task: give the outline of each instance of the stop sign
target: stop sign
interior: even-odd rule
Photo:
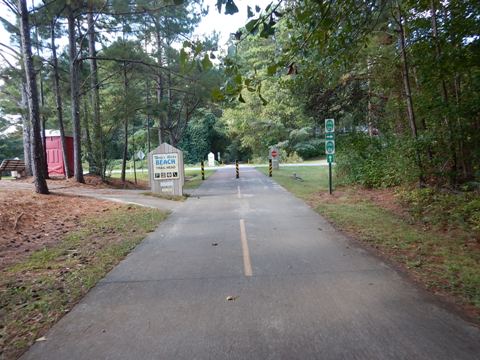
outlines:
[[[272,150],[271,152],[271,156],[274,157],[276,157],[278,154],[276,150]]]

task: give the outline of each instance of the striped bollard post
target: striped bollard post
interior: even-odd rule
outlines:
[[[239,165],[238,160],[235,161],[236,171],[236,177],[238,180],[239,176]]]
[[[272,167],[273,169],[272,164],[272,159],[269,159],[269,177],[272,177]]]
[[[204,165],[204,161],[201,161],[201,170],[202,180],[205,180],[205,174]]]

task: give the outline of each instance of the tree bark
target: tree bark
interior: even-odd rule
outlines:
[[[67,148],[64,123],[63,118],[63,104],[61,95],[60,84],[60,80],[58,68],[58,60],[56,51],[55,36],[55,21],[52,21],[51,28],[51,43],[52,59],[54,87],[55,101],[56,105],[57,117],[61,139],[63,160],[64,164],[65,178],[71,177],[71,172],[68,161]]]
[[[38,71],[38,77],[40,88],[39,86],[40,94],[40,105],[41,103],[40,114],[41,119],[40,126],[41,136],[43,148],[42,160],[43,164],[43,169],[46,180],[49,178],[48,167],[48,162],[46,144],[46,137],[45,133],[46,121],[47,119],[44,113],[45,107],[44,86],[42,72],[42,65]],[[35,24],[34,28],[35,30],[35,37],[36,49],[37,57],[40,58],[39,40],[38,33],[38,28]],[[34,5],[33,0],[32,2],[32,8]]]
[[[90,171],[97,175],[104,177],[105,172],[105,168],[103,136],[102,126],[100,114],[100,98],[99,91],[98,72],[96,56],[95,39],[95,27],[93,13],[93,5],[90,5],[90,10],[87,15],[88,35],[88,39],[90,74],[91,103],[93,111],[93,157],[95,165],[95,169]]]
[[[408,60],[406,52],[405,37],[405,31],[403,23],[403,16],[399,7],[398,12],[399,17],[398,20],[398,26],[400,41],[400,47],[402,62],[402,71],[405,94],[407,106],[407,112],[410,126],[412,134],[412,136],[416,142],[418,139],[418,134],[413,102],[410,83],[409,74],[409,69]],[[419,171],[419,186],[423,187],[425,185],[424,172],[423,166],[419,149],[416,147],[415,151],[416,155],[416,160]]]
[[[32,55],[30,31],[29,18],[26,0],[18,0],[18,7],[20,18],[21,46],[25,72],[27,99],[29,107],[29,115],[31,124],[32,136],[32,151],[33,149],[32,168],[34,177],[35,191],[41,194],[49,194],[48,188],[43,169],[42,157],[43,149],[40,131],[40,117],[38,93]]]
[[[84,98],[83,107],[83,125],[85,132],[85,142],[87,153],[87,160],[89,164],[89,168],[91,167],[95,168],[95,162],[93,158],[93,148],[90,133],[90,129],[88,115],[89,115],[88,106],[88,102],[86,98]]]
[[[124,85],[125,107],[124,130],[124,146],[122,162],[121,179],[122,183],[126,181],[126,164],[128,153],[128,127],[129,115],[127,103],[128,93],[128,82],[126,64],[124,63],[123,71],[124,79]]]
[[[78,64],[76,42],[75,19],[72,7],[67,5],[68,16],[67,14],[68,26],[69,50],[70,80],[71,92],[71,108],[73,129],[74,151],[74,176],[77,182],[84,183],[83,170],[82,166],[81,139],[80,109],[79,96],[79,81]]]
[[[21,90],[22,98],[21,102],[22,112],[22,119],[23,141],[24,158],[25,166],[25,171],[27,176],[32,176],[32,162],[31,137],[31,129],[29,121],[29,116],[28,103],[26,91],[26,84],[22,82]]]
[[[162,101],[164,97],[164,83],[162,74],[160,69],[157,70],[157,102],[159,109],[159,121],[158,132],[159,146],[164,142],[164,138],[163,131],[165,126],[161,107],[162,105]],[[162,44],[160,30],[158,24],[156,24],[156,30],[157,56],[157,63],[159,67],[162,67]]]
[[[435,45],[435,54],[437,65],[439,69],[439,73],[441,82],[441,93],[443,102],[445,107],[445,111],[447,110],[449,105],[449,101],[446,81],[442,70],[441,69],[441,59],[442,53],[438,37],[437,21],[436,12],[435,0],[431,0],[430,4],[431,6],[430,12],[431,14],[432,31],[433,41]],[[450,154],[452,158],[452,163],[449,176],[451,185],[456,187],[457,181],[457,163],[458,163],[455,143],[454,128],[452,123],[446,114],[443,117],[449,133],[449,142]]]

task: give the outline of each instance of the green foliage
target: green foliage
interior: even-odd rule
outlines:
[[[226,137],[223,128],[217,123],[217,119],[215,115],[207,110],[203,109],[189,122],[187,128],[181,141],[178,145],[184,152],[185,163],[194,164],[206,159],[209,152],[213,152],[216,157],[217,151],[222,153],[225,151],[226,143]]]
[[[480,239],[480,194],[478,191],[462,192],[454,192],[430,188],[422,189],[411,189],[400,191],[398,197],[408,208],[412,216],[417,220],[423,223],[437,226],[448,229],[451,228],[461,228],[476,233]]]
[[[5,159],[9,159],[17,157],[19,158],[23,158],[23,139],[21,130],[7,135],[0,135],[0,162]]]
[[[388,187],[398,185],[407,181],[412,181],[415,177],[415,167],[414,160],[411,153],[411,147],[407,139],[403,138],[371,137],[362,133],[341,136],[338,136],[336,154],[337,172],[339,180],[345,184],[360,184],[367,187]]]

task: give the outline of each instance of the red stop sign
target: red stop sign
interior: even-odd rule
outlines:
[[[278,154],[276,150],[272,150],[271,155],[272,157],[276,157]]]

